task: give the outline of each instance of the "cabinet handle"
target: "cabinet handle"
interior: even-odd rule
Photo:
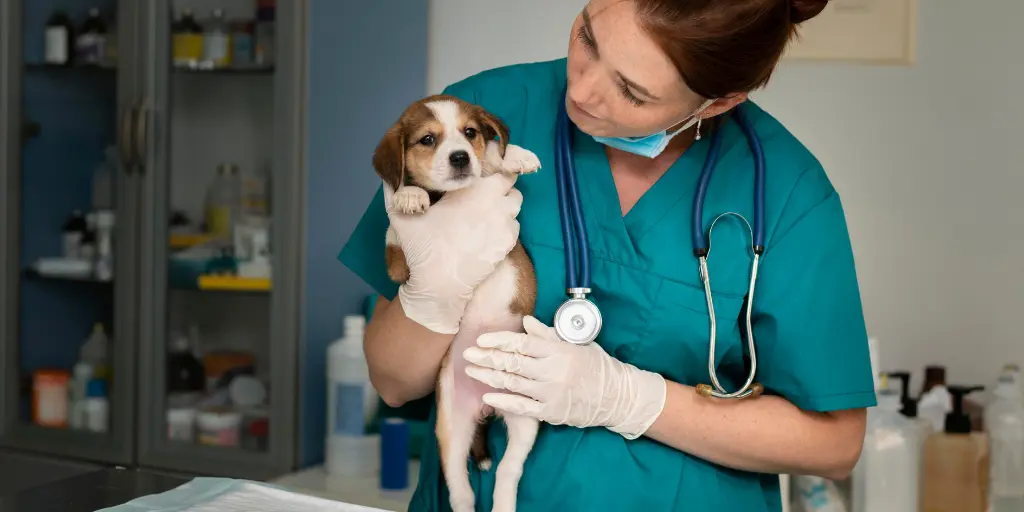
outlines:
[[[136,119],[134,129],[134,152],[137,166],[140,173],[145,172],[146,160],[146,155],[148,151],[148,132],[149,110],[144,103],[136,109]]]
[[[135,117],[135,108],[123,108],[121,115],[121,120],[119,130],[119,145],[121,165],[127,174],[130,174],[134,165],[133,159],[132,140],[131,135],[133,131],[133,125]]]

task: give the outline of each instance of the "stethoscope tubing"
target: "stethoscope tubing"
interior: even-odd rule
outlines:
[[[764,389],[758,384],[753,384],[757,366],[756,350],[752,326],[752,306],[760,258],[764,251],[765,161],[762,147],[744,113],[738,108],[731,112],[747,139],[755,164],[754,189],[754,225],[751,231],[751,240],[754,256],[749,283],[747,305],[744,313],[751,366],[746,382],[740,389],[732,393],[727,392],[718,380],[715,365],[717,325],[707,261],[710,250],[710,234],[703,230],[703,211],[706,195],[714,168],[718,162],[723,129],[715,130],[698,182],[693,204],[691,234],[694,255],[698,258],[700,275],[704,287],[709,316],[710,332],[708,369],[713,385],[701,385],[696,388],[700,395],[729,399],[759,396]],[[565,258],[567,290],[572,297],[563,308],[574,300],[587,302],[597,316],[597,330],[601,329],[599,309],[584,298],[590,291],[591,278],[589,244],[573,159],[572,130],[563,95],[555,125],[556,186],[558,194]]]

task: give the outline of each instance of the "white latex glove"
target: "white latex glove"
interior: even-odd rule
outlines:
[[[525,317],[523,323],[526,333],[499,332],[480,336],[475,347],[467,348],[462,355],[470,364],[466,369],[467,375],[494,388],[507,390],[517,394],[488,393],[483,396],[483,401],[499,410],[532,417],[549,423],[582,427],[603,426],[629,439],[634,439],[644,434],[662,412],[666,395],[666,384],[662,375],[642,370],[611,357],[596,343],[581,346],[562,341],[553,329],[532,317]]]
[[[407,317],[435,332],[447,334],[456,334],[466,306],[476,286],[489,276],[515,245],[519,232],[519,224],[516,219],[522,204],[522,194],[513,188],[517,176],[509,173],[498,173],[477,180],[470,187],[446,193],[444,197],[421,214],[401,214],[394,209],[395,193],[384,183],[384,197],[391,227],[404,254],[410,273],[408,281],[399,287],[399,299]]]

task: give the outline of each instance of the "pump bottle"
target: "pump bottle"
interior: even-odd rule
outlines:
[[[1024,511],[1024,407],[1021,403],[1019,387],[1013,374],[1004,373],[999,379],[993,396],[994,400],[985,410],[985,423],[988,428],[991,458],[990,475],[990,492],[991,512],[1017,512]]]
[[[944,432],[932,434],[924,444],[922,510],[930,512],[987,512],[989,459],[987,435],[980,432],[972,432],[971,418],[964,412],[963,401],[965,395],[984,388],[974,387],[949,386],[948,391],[952,397],[953,410],[945,417]]]
[[[901,406],[900,393],[889,387],[887,374],[882,374],[877,396],[878,406],[869,409],[865,440],[860,458],[854,470],[852,500],[853,512],[917,512],[919,507],[922,435],[918,424],[900,414]]]

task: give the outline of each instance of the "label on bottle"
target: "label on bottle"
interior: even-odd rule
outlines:
[[[207,228],[210,234],[222,236],[228,236],[231,232],[231,211],[230,207],[224,206],[212,206],[208,209]]]
[[[230,65],[230,36],[225,33],[209,33],[205,35],[204,53],[205,60],[217,67]]]
[[[69,58],[68,51],[68,35],[67,30],[63,27],[47,27],[45,31],[45,62],[53,64],[66,64]]]
[[[104,39],[103,35],[95,33],[87,33],[79,36],[76,45],[76,51],[79,61],[83,63],[98,64],[101,60],[104,54],[103,45]]]
[[[203,38],[201,34],[187,33],[180,33],[173,36],[173,49],[172,49],[174,64],[180,66],[194,66],[202,59],[203,45]]]
[[[351,383],[336,383],[333,389],[334,410],[333,429],[332,435],[361,436],[365,434],[366,428],[364,412],[366,408],[366,393],[365,386]]]

